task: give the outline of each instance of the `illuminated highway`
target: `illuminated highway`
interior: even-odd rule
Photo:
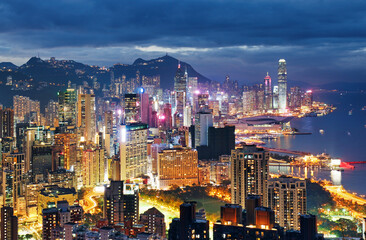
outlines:
[[[346,191],[343,187],[344,186],[331,186],[325,185],[324,188],[329,192],[332,194],[336,195],[340,198],[342,198],[345,200],[351,201],[361,205],[365,205],[366,203],[366,199],[360,197]]]
[[[99,197],[103,195],[104,195],[104,189],[101,189],[95,188],[91,190],[83,197],[84,201],[83,208],[85,213],[95,213],[95,209],[98,207],[98,203],[95,199],[95,197]]]

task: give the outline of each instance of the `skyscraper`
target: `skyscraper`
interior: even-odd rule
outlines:
[[[195,147],[202,146],[208,146],[208,129],[213,126],[213,122],[212,113],[210,110],[206,109],[207,110],[202,109],[201,111],[196,114],[195,119]]]
[[[278,107],[280,112],[285,112],[285,110],[287,107],[287,72],[286,63],[285,59],[281,59],[279,60],[278,73],[278,78],[279,98],[279,102]]]
[[[232,180],[231,187],[231,202],[234,204],[240,204],[244,208],[246,207],[245,200],[249,195],[259,195],[262,199],[262,205],[267,206],[268,183],[269,167],[268,163],[269,159],[269,152],[261,148],[254,145],[243,145],[231,151],[231,176]]]
[[[187,72],[183,72],[183,71],[179,62],[177,71],[174,78],[174,82],[175,100],[175,116],[176,116],[174,120],[177,127],[183,126],[184,118],[184,109],[186,104],[187,92]]]
[[[299,215],[306,214],[306,181],[289,177],[281,177],[277,179],[273,179],[269,180],[268,185],[268,197],[269,207],[274,210],[275,214],[276,223],[288,230],[291,229],[299,230],[300,226],[300,222]]]
[[[264,109],[267,110],[272,109],[272,103],[273,99],[272,94],[272,89],[271,78],[268,74],[268,71],[267,74],[265,78],[264,79],[264,102],[265,106]]]
[[[77,95],[75,89],[69,87],[66,91],[62,91],[58,92],[58,111],[59,123],[61,126],[76,125],[76,109]]]
[[[141,121],[140,107],[140,101],[139,96],[138,94],[134,94],[128,93],[130,94],[125,94],[124,99],[125,120],[125,124],[139,122]]]

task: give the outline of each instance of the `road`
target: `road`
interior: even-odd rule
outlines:
[[[98,197],[104,194],[100,192],[96,192],[93,188],[93,190],[90,190],[84,197],[84,199],[86,203],[82,204],[84,205],[83,208],[85,213],[94,213],[96,208],[97,208],[98,204],[98,203],[95,199],[95,197]]]
[[[329,192],[338,196],[339,197],[344,199],[350,201],[356,202],[357,204],[364,205],[366,204],[366,199],[360,197],[352,194],[348,192],[341,186],[327,186],[327,185],[323,187]]]
[[[33,239],[37,240],[41,240],[41,225],[39,224],[29,224],[25,225],[19,225],[19,232],[18,230],[19,235],[31,234],[33,236],[32,239],[33,240]]]

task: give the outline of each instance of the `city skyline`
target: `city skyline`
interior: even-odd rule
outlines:
[[[284,57],[292,69],[289,73],[289,80],[313,83],[346,82],[364,82],[366,71],[362,64],[366,57],[363,31],[365,24],[363,13],[366,8],[366,4],[361,1],[354,1],[350,4],[343,1],[304,2],[264,1],[235,2],[207,1],[170,2],[162,1],[131,3],[127,4],[115,1],[80,1],[76,3],[61,1],[55,4],[33,1],[26,4],[18,1],[1,3],[2,22],[7,23],[0,31],[0,61],[10,61],[18,65],[25,63],[28,58],[39,54],[43,58],[55,57],[61,59],[71,59],[93,65],[110,66],[116,63],[132,63],[137,57],[148,59],[158,57],[166,53],[190,63],[200,72],[213,80],[221,80],[228,74],[239,81],[253,82],[264,77],[267,70],[273,77],[277,69],[272,63]]]

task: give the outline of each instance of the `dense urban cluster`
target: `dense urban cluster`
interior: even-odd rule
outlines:
[[[161,89],[159,76],[144,76],[137,71],[135,77],[131,78],[110,71],[110,84],[101,86],[96,77],[80,86],[70,81],[67,88],[57,92],[57,99],[50,100],[42,112],[40,102],[29,97],[17,95],[13,96],[13,106],[0,108],[1,163],[1,239],[16,239],[32,234],[33,238],[46,240],[97,239],[209,239],[212,233],[214,239],[323,239],[317,232],[316,216],[307,215],[306,180],[282,176],[272,179],[269,174],[269,151],[256,145],[249,144],[251,136],[258,134],[265,136],[297,132],[289,127],[289,121],[294,117],[323,113],[329,109],[320,103],[313,103],[312,91],[293,87],[288,90],[286,60],[280,59],[278,67],[278,85],[274,86],[268,73],[262,83],[251,86],[242,86],[228,77],[221,83],[200,82],[198,78],[189,76],[186,66],[179,64],[174,79],[174,89]],[[203,209],[196,211],[196,202],[188,201],[180,205],[180,217],[167,222],[162,212],[152,205],[150,209],[140,214],[140,188],[166,190],[173,187],[204,186],[209,184],[231,187],[231,204],[222,204],[220,220],[213,223],[208,221]],[[91,226],[85,223],[86,214],[99,216]],[[8,77],[6,85],[13,85],[12,79]]]

